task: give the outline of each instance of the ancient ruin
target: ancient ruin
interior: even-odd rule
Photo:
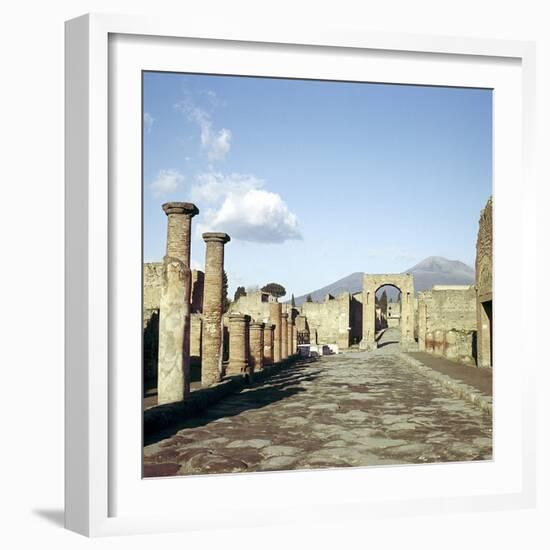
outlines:
[[[488,367],[493,365],[492,348],[492,327],[493,323],[492,314],[493,282],[493,215],[492,211],[493,201],[491,196],[480,216],[478,236],[476,248],[476,287],[477,299],[476,303],[477,309],[477,358],[479,366]]]
[[[256,371],[260,371],[263,367],[264,341],[264,323],[260,322],[252,322],[249,327],[249,371],[252,375]]]
[[[214,403],[227,393],[227,380],[261,386],[264,376],[278,376],[279,369],[306,370],[285,389],[279,390],[277,384],[266,384],[267,395],[293,395],[296,382],[307,393],[309,383],[322,372],[302,361],[319,360],[325,356],[341,357],[337,368],[323,371],[324,380],[333,380],[333,390],[322,397],[322,410],[334,411],[334,418],[363,418],[366,413],[356,408],[365,395],[361,383],[373,375],[384,388],[387,365],[391,365],[391,389],[395,376],[425,392],[413,401],[436,423],[464,405],[452,402],[447,408],[432,404],[438,396],[413,364],[449,372],[452,364],[468,370],[492,365],[492,198],[481,213],[477,244],[476,285],[436,285],[415,295],[414,278],[412,274],[363,274],[363,291],[326,296],[321,302],[307,301],[297,306],[263,290],[241,291],[230,304],[224,294],[224,247],[231,239],[226,233],[212,232],[202,234],[206,246],[205,271],[190,270],[190,242],[191,220],[199,210],[191,203],[168,203],[163,206],[168,221],[166,252],[163,262],[144,264],[143,325],[143,361],[146,431],[172,417],[166,411],[155,417],[157,408],[187,400],[203,391],[214,391]],[[275,445],[265,447],[266,452],[249,451],[243,456],[230,442],[221,455],[204,455],[198,467],[185,460],[178,472],[240,471],[257,463],[257,468],[311,467],[344,463],[355,464],[355,454],[329,433],[331,449],[338,449],[336,462],[325,448],[325,434],[314,431],[326,421],[324,415],[313,425],[310,437],[321,449],[312,453],[307,446],[300,450],[300,444],[283,430]],[[403,454],[390,455],[393,462],[440,461],[442,451],[430,455],[429,445],[410,437],[406,422],[392,424],[401,409],[386,415],[393,403],[400,407],[401,389],[368,392],[368,410],[380,410],[383,420],[399,428],[399,439],[389,440]],[[490,416],[492,396],[490,369],[475,369],[486,373],[472,378],[479,389],[457,384],[457,394],[461,400],[465,391],[473,391],[469,399],[478,404],[468,413],[478,424],[462,427],[478,434],[475,453],[488,458],[492,453]],[[299,426],[312,405],[307,399],[279,407],[272,421]],[[152,445],[145,463],[145,476],[175,473],[171,466],[162,467],[165,447],[157,449]],[[264,435],[261,412],[265,397],[253,405],[252,423],[234,428],[241,434],[252,426]],[[377,300],[376,293],[388,284],[401,292],[397,301]],[[462,459],[449,436],[447,459]],[[376,458],[376,446],[365,455],[384,464],[385,458]],[[222,430],[216,438],[221,444],[228,439]],[[247,397],[243,397],[234,404],[237,411]],[[409,451],[423,445],[422,455]],[[293,456],[276,454],[290,448]],[[263,444],[263,435],[255,438],[255,444]],[[353,399],[344,400],[344,393],[351,392]],[[453,382],[445,381],[444,387],[453,389]],[[224,407],[231,407],[231,399],[227,398]],[[216,414],[215,403],[208,414]],[[426,405],[426,396],[433,400]]]
[[[271,323],[274,327],[273,332],[273,363],[279,363],[282,358],[282,304],[275,302],[271,302],[269,308],[269,318]]]
[[[285,360],[288,359],[288,313],[282,313],[281,316],[281,360]]]
[[[204,387],[220,381],[222,376],[223,325],[222,321],[223,313],[223,291],[224,245],[231,240],[226,233],[204,233],[203,238],[206,244],[206,252],[204,282],[202,320],[202,343],[201,382]]]
[[[244,377],[252,381],[253,374],[283,364],[296,357],[337,354],[354,349],[376,351],[385,333],[399,334],[399,347],[404,352],[418,352],[446,359],[458,364],[482,367],[492,367],[492,198],[480,215],[477,245],[475,285],[436,285],[415,295],[414,278],[411,274],[363,274],[363,291],[352,294],[344,292],[337,296],[327,295],[322,302],[307,301],[298,306],[280,302],[277,297],[263,290],[242,291],[227,307],[224,295],[224,252],[230,237],[226,233],[214,232],[202,234],[206,245],[205,271],[190,270],[190,248],[191,220],[199,211],[192,203],[173,202],[162,205],[167,217],[166,253],[163,262],[144,264],[143,326],[144,332],[143,362],[145,387],[156,389],[156,404],[160,405],[183,401],[190,395],[191,367],[199,373],[200,388],[215,386],[227,377]],[[377,304],[376,292],[387,284],[400,291],[399,300]]]
[[[410,274],[389,274],[375,275],[365,274],[363,282],[363,292],[362,296],[363,310],[363,333],[360,345],[362,349],[371,350],[376,349],[375,310],[375,296],[378,289],[387,285],[393,286],[401,292],[401,311],[400,316],[401,346],[404,351],[417,349],[414,337],[415,316],[414,307],[414,287],[413,276]]]
[[[251,374],[251,370],[249,367],[249,349],[250,344],[249,333],[249,328],[250,318],[248,315],[235,313],[230,315],[229,320],[229,332],[230,336],[229,351],[229,362],[227,370],[227,375],[234,375]]]
[[[173,202],[162,205],[168,219],[167,230],[166,253],[163,263],[163,281],[160,299],[160,308],[158,354],[158,403],[168,403],[181,400],[188,395],[190,386],[189,369],[191,275],[190,268],[190,253],[191,219],[199,212],[195,204],[180,202]]]

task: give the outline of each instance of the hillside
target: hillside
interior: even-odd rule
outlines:
[[[457,260],[450,260],[437,256],[430,256],[403,272],[412,273],[414,277],[415,291],[429,290],[433,285],[440,284],[461,285],[474,283],[475,273],[473,268]],[[310,291],[313,301],[322,301],[327,294],[335,296],[344,292],[356,293],[362,290],[363,272],[354,272],[347,276],[316,290]],[[307,294],[295,298],[297,306],[305,301]],[[389,296],[394,297],[390,291]]]

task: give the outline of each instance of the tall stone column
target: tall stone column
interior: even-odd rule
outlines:
[[[264,330],[264,354],[263,365],[272,365],[274,361],[273,353],[274,351],[274,332],[275,326],[270,323],[266,323]]]
[[[249,326],[250,316],[242,314],[231,314],[229,317],[229,333],[230,337],[229,348],[229,362],[227,370],[227,375],[234,375],[249,373],[249,365],[248,361],[249,351]]]
[[[222,374],[223,332],[223,282],[224,260],[224,245],[231,240],[228,234],[222,233],[204,233],[203,238],[206,244],[206,251],[203,300],[203,325],[201,371],[201,383],[203,387],[212,385],[220,381]]]
[[[282,313],[281,316],[281,360],[285,360],[288,359],[288,313]]]
[[[256,371],[260,371],[263,367],[264,336],[264,323],[260,322],[252,322],[249,327],[249,370],[252,375]]]
[[[270,305],[270,322],[275,326],[274,331],[274,343],[273,362],[278,364],[281,360],[281,348],[282,332],[281,328],[282,314],[282,304],[273,301]]]
[[[293,332],[293,354],[296,355],[298,351],[297,334],[297,328],[295,324],[292,326]]]
[[[191,219],[200,211],[193,203],[171,202],[161,206],[168,217],[166,251],[163,268],[163,282],[160,301],[158,377],[157,387],[159,404],[180,401],[188,395],[190,390],[190,373],[189,358],[190,336],[190,299],[191,291],[190,254]]]

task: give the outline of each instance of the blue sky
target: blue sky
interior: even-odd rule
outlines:
[[[193,220],[192,266],[203,267],[205,250],[201,235],[206,230],[226,231],[233,239],[226,246],[226,264],[231,292],[239,285],[250,287],[276,281],[298,296],[356,271],[376,273],[403,271],[428,256],[437,255],[473,265],[479,213],[492,191],[492,94],[491,90],[157,73],[144,73],[144,261],[161,261],[165,250],[166,217],[160,206],[170,200],[193,201],[201,211]]]

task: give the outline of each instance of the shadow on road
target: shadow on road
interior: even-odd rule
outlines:
[[[238,392],[223,399],[204,412],[195,417],[186,419],[161,431],[146,435],[144,439],[145,446],[164,440],[187,428],[201,427],[221,418],[236,416],[246,411],[260,409],[272,403],[279,401],[306,390],[298,385],[302,382],[315,380],[319,375],[321,369],[311,372],[310,365],[314,360],[306,360],[280,371],[269,378],[256,384],[252,384]]]

